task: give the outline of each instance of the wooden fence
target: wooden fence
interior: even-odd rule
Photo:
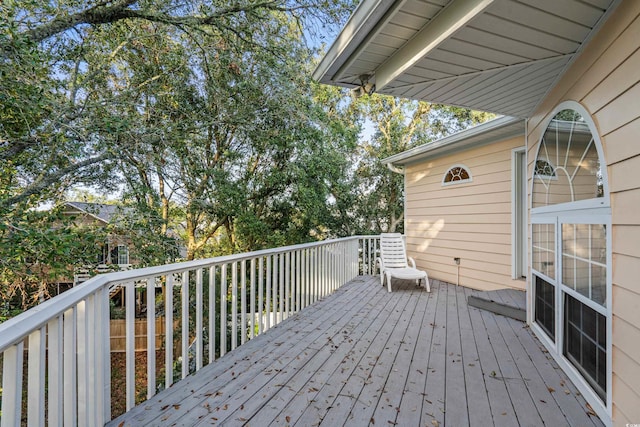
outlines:
[[[126,321],[123,319],[115,319],[110,321],[110,340],[111,352],[126,352]],[[147,347],[147,319],[137,319],[134,326],[135,334],[135,351],[146,351]],[[162,348],[164,345],[164,341],[166,330],[164,317],[156,317],[155,322],[156,339],[155,344],[156,348]]]

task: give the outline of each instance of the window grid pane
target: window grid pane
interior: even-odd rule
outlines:
[[[565,312],[564,327],[565,331],[564,354],[567,358],[582,374],[602,400],[606,400],[606,317],[567,294],[565,294]]]
[[[606,307],[606,226],[601,224],[566,224],[562,225],[562,284],[591,300]]]
[[[550,283],[539,277],[534,274],[535,282],[535,320],[547,335],[555,342],[555,287]]]
[[[544,274],[550,278],[555,279],[555,224],[532,224],[533,256],[533,269],[540,273]]]

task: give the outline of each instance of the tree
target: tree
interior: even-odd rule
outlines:
[[[403,231],[404,184],[402,175],[394,173],[381,163],[382,159],[414,147],[437,139],[475,124],[488,120],[495,116],[489,113],[473,111],[461,108],[395,98],[382,95],[375,94],[359,99],[358,103],[363,115],[373,126],[374,130],[369,140],[361,144],[361,153],[357,168],[357,175],[359,179],[358,194],[358,215],[362,222],[362,228],[376,233]]]
[[[336,0],[321,2],[307,0],[287,1],[282,0],[232,3],[161,0],[120,0],[88,2],[76,0],[59,0],[44,3],[36,0],[7,0],[0,5],[0,75],[2,99],[0,110],[0,161],[7,164],[2,166],[0,182],[6,190],[0,199],[0,211],[4,211],[19,203],[58,198],[71,183],[93,185],[100,182],[109,184],[111,160],[118,155],[117,144],[131,128],[128,118],[112,114],[112,106],[127,105],[149,81],[140,81],[121,90],[113,84],[118,80],[108,65],[121,49],[141,42],[132,31],[148,24],[171,29],[185,36],[211,34],[226,43],[236,43],[235,48],[272,49],[277,43],[278,31],[263,32],[258,24],[269,21],[272,16],[282,14],[297,23],[308,22],[311,15],[321,26],[339,22],[347,10],[346,5]],[[94,35],[101,32],[108,33],[114,42],[110,50],[100,52],[90,50]],[[117,25],[122,27],[120,31],[111,31]]]
[[[26,239],[23,249],[41,258],[6,252],[7,259],[48,263],[45,253],[75,253],[71,231],[57,225],[57,213],[34,210],[43,203],[57,204],[74,184],[111,192],[126,187],[125,204],[136,209],[129,226],[146,237],[135,242],[149,242],[142,250],[149,264],[167,261],[151,249],[171,243],[170,229],[183,224],[190,249],[190,257],[212,252],[207,246],[214,236],[228,235],[230,251],[237,247],[237,221],[254,213],[248,206],[262,207],[259,196],[271,195],[267,214],[257,215],[260,221],[279,228],[290,213],[278,199],[296,179],[281,170],[293,154],[290,129],[315,126],[294,101],[305,90],[294,91],[301,78],[292,72],[311,55],[302,44],[301,26],[316,18],[316,25],[339,25],[350,6],[338,1],[317,2],[308,0],[228,3],[162,0],[126,0],[100,1],[58,0],[49,2],[6,0],[0,7],[0,247],[9,248],[19,237]],[[3,285],[15,280],[28,269],[6,262]],[[241,246],[246,247],[266,244],[257,232]],[[252,176],[245,167],[250,159],[259,160]],[[276,163],[263,161],[278,151]],[[254,198],[251,205],[243,201],[249,192]],[[52,233],[61,237],[39,238]],[[265,100],[261,95],[265,90],[270,96]]]
[[[15,310],[20,311],[37,304],[57,292],[55,284],[61,281],[67,282],[73,279],[74,267],[85,264],[96,264],[97,249],[106,239],[107,229],[84,226],[74,218],[64,215],[62,205],[49,210],[45,211],[32,210],[13,212],[12,223],[0,222],[0,288],[0,298],[2,302],[0,309],[0,316],[5,316]]]

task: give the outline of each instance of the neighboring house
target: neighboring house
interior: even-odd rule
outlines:
[[[539,1],[485,0],[397,1],[363,0],[321,62],[314,75],[321,82],[355,88],[359,94],[369,91],[493,112],[506,116],[478,127],[386,159],[392,169],[404,169],[406,193],[406,230],[409,252],[431,276],[477,288],[519,287],[527,290],[529,325],[606,424],[623,425],[640,421],[640,222],[640,143],[640,2],[635,0]]]
[[[111,232],[108,236],[106,240],[100,247],[96,247],[95,256],[95,265],[77,266],[73,281],[74,286],[85,281],[91,277],[96,273],[101,273],[111,271],[115,269],[126,269],[136,262],[130,259],[130,250],[131,242],[129,238],[119,234]],[[75,202],[66,202],[64,206],[64,214],[72,217],[83,225],[91,227],[105,227],[118,221],[118,216],[122,214],[122,208],[116,205],[95,203]]]

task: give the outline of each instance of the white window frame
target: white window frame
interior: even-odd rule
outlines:
[[[512,213],[511,241],[512,247],[512,279],[516,280],[527,276],[527,252],[528,248],[527,233],[527,216],[528,208],[527,185],[527,153],[526,146],[512,149],[512,156],[511,179],[512,187],[511,191]],[[522,171],[519,162],[524,158],[524,171]],[[515,208],[522,203],[522,213]]]
[[[606,424],[610,424],[612,419],[612,298],[612,227],[609,186],[604,153],[601,140],[591,114],[581,105],[574,101],[566,101],[559,104],[550,114],[543,127],[543,135],[552,119],[559,112],[566,109],[573,109],[581,115],[590,128],[601,164],[604,193],[603,197],[564,203],[530,209],[532,224],[555,224],[556,278],[550,282],[548,277],[534,270],[531,262],[531,273],[528,279],[529,291],[534,295],[533,273],[537,274],[554,285],[556,294],[555,321],[555,343],[550,339],[541,327],[537,325],[533,311],[534,305],[530,306],[532,310],[530,325],[532,330],[573,383],[575,384],[596,413]],[[586,302],[586,298],[574,292],[570,293],[562,283],[562,237],[561,228],[563,223],[576,224],[603,224],[607,227],[606,240],[606,308],[590,301]],[[606,325],[607,335],[606,402],[602,400],[583,376],[564,355],[564,293],[569,294],[591,308],[599,307],[596,311],[606,315]],[[532,207],[533,186],[535,179],[533,167],[529,193],[529,202]],[[538,159],[541,143],[539,138],[535,152],[534,162]],[[531,251],[531,242],[528,247]]]
[[[442,178],[441,182],[442,186],[446,186],[455,185],[472,182],[473,178],[470,169],[464,164],[459,163],[451,166],[447,169]],[[450,171],[455,168],[460,168],[464,169],[467,173],[469,177],[468,179],[459,180],[447,182],[445,180]]]
[[[125,265],[129,265],[129,253],[128,246],[119,244],[118,246],[117,244],[117,265],[121,266]],[[122,262],[120,261],[124,260],[127,262]],[[124,252],[124,257],[123,255]]]

